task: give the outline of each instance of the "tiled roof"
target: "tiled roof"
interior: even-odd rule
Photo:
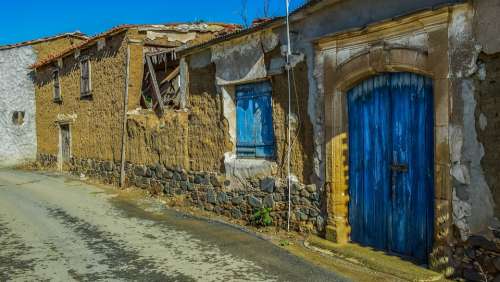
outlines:
[[[197,45],[182,47],[180,47],[178,51],[181,53],[187,53],[193,50],[198,49],[202,49],[211,45],[250,34],[257,31],[263,30],[276,25],[286,24],[286,16],[281,16],[267,19],[261,23],[256,24],[249,27],[241,30],[237,30],[233,33],[225,34],[208,41],[202,43]],[[307,9],[312,7],[326,0],[309,0],[291,12],[289,16],[292,16]]]
[[[52,36],[27,41],[8,45],[0,46],[0,50],[3,50],[16,48],[40,43],[54,40],[67,37],[71,37],[83,40],[88,40],[89,38],[84,34],[80,32],[74,32],[70,33],[65,33]]]
[[[181,32],[197,31],[198,32],[214,32],[217,26],[223,28],[217,33],[222,34],[229,33],[241,29],[241,25],[221,23],[167,23],[169,24],[147,25],[142,24],[136,25],[132,24],[120,25],[104,32],[96,35],[79,44],[76,45],[51,56],[46,59],[30,66],[35,69],[45,65],[58,59],[66,56],[77,50],[93,44],[99,40],[116,34],[132,28],[139,28],[151,30],[160,30],[165,31],[169,30]]]

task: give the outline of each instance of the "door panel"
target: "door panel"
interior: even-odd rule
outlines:
[[[70,147],[70,134],[69,125],[65,124],[67,125],[62,125],[60,126],[61,134],[61,145],[62,159],[63,163],[69,162],[71,156]]]
[[[350,222],[356,226],[352,228],[351,237],[357,242],[383,249],[387,248],[387,237],[389,204],[388,198],[390,178],[388,157],[391,149],[389,134],[389,114],[388,110],[390,102],[389,76],[380,76],[374,79],[365,81],[358,87],[349,93],[349,105],[356,105],[349,107],[350,135],[350,185],[351,195]]]
[[[392,171],[395,182],[393,184],[394,190],[392,216],[392,241],[391,250],[395,252],[424,260],[431,247],[433,218],[433,187],[434,179],[433,175],[434,167],[433,107],[432,88],[432,81],[428,78],[414,74],[404,73],[392,74],[391,84],[393,125],[392,137],[393,147],[393,164],[406,166],[408,171]]]
[[[348,92],[349,136],[349,173],[350,203],[349,218],[352,229],[351,239],[360,243],[415,258],[420,261],[425,261],[432,242],[433,208],[433,158],[433,125],[432,80],[419,75],[406,73],[396,73],[376,76],[364,81]]]

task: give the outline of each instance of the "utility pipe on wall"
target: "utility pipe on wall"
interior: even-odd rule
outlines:
[[[126,146],[127,136],[126,132],[127,124],[128,97],[129,91],[129,76],[130,54],[130,46],[127,46],[126,65],[126,74],[125,85],[124,100],[123,121],[122,135],[121,158],[120,181],[120,187],[124,188],[125,184],[125,174],[126,152]],[[127,43],[130,44],[130,42]]]

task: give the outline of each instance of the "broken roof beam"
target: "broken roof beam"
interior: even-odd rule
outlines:
[[[163,102],[156,75],[151,59],[150,55],[146,55],[146,60],[149,72],[149,74],[151,81],[153,85],[153,94],[155,99],[157,103],[153,108],[154,109],[158,106],[160,115],[163,115],[164,111],[164,107]]]
[[[167,82],[169,82],[179,75],[180,71],[180,66],[177,66],[167,77],[160,82],[160,85],[162,85]]]

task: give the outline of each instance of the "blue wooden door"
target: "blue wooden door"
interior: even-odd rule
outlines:
[[[387,73],[367,79],[348,92],[349,146],[349,180],[350,200],[349,219],[351,227],[351,240],[362,244],[413,258],[421,262],[426,262],[428,254],[432,246],[433,222],[434,176],[434,130],[432,80],[426,77],[409,73]]]

